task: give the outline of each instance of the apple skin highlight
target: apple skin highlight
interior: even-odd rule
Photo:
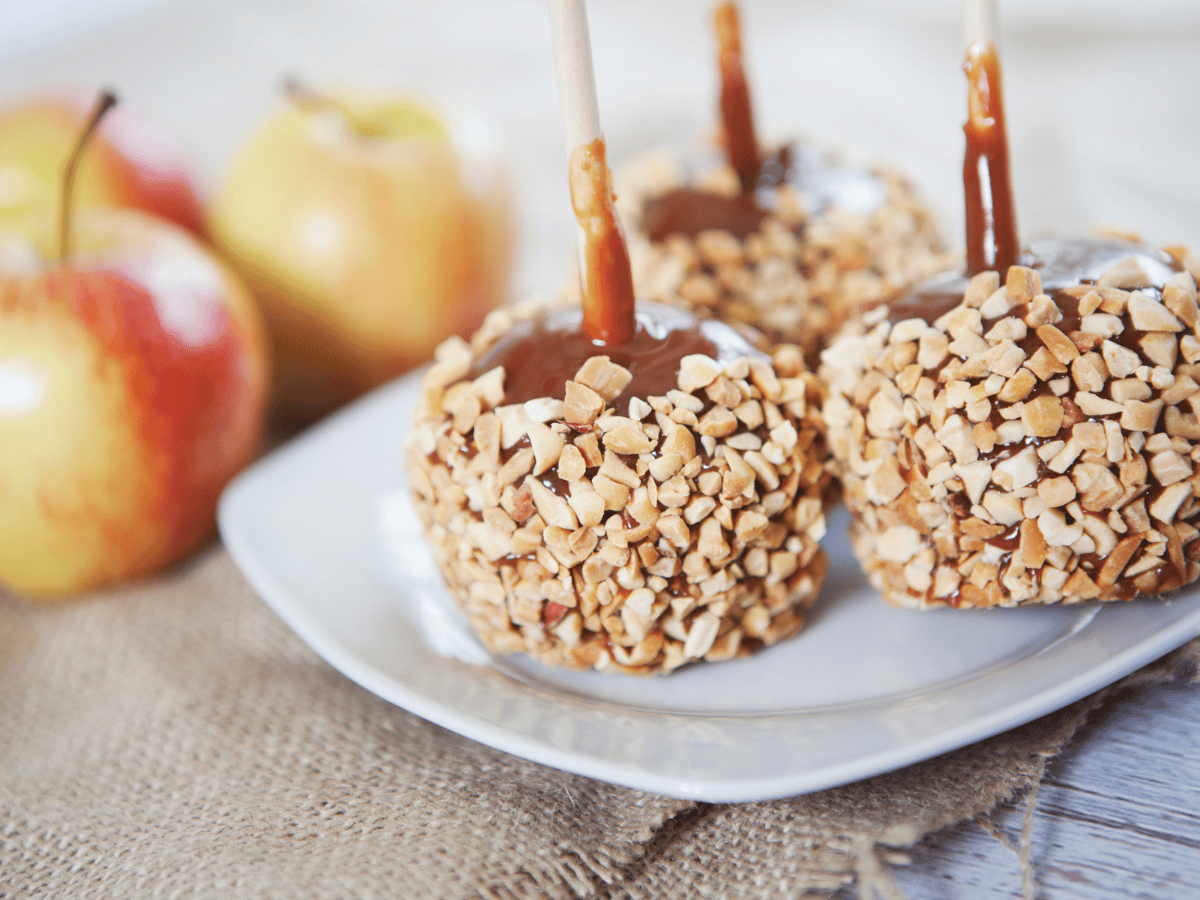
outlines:
[[[290,106],[268,121],[241,153],[214,199],[208,223],[214,241],[255,292],[270,328],[278,374],[273,409],[282,420],[308,421],[430,358],[434,347],[448,334],[471,334],[489,310],[506,298],[512,253],[512,201],[507,171],[498,149],[457,147],[454,122],[444,124],[413,103],[364,104],[338,100],[356,114],[352,120],[334,109]]]
[[[139,209],[204,236],[204,214],[195,178],[182,145],[163,129],[128,107],[118,107],[106,115],[80,164],[73,200],[79,206],[113,206]],[[83,126],[94,98],[91,94],[38,97],[0,112],[0,223],[17,224],[32,211],[55,205],[61,193],[62,167]]]
[[[0,272],[0,510],[0,582],[26,597],[50,597],[80,592],[158,571],[190,554],[213,533],[217,497],[227,481],[258,453],[269,378],[268,354],[262,325],[246,289],[186,233],[131,211],[95,210],[79,215],[72,261],[40,272]]]

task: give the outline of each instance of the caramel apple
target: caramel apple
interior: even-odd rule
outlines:
[[[810,142],[793,142],[770,148],[762,147],[756,134],[748,85],[743,68],[740,26],[736,3],[719,4],[714,16],[721,87],[719,106],[724,153],[714,150],[688,160],[666,151],[650,152],[618,172],[618,208],[631,229],[630,247],[636,283],[645,298],[687,308],[703,317],[748,324],[764,333],[769,342],[785,341],[800,345],[811,363],[846,318],[862,305],[894,298],[899,291],[940,268],[940,239],[933,217],[909,183],[895,171],[850,168]]]
[[[851,542],[872,583],[894,605],[978,607],[1125,599],[1171,591],[1200,576],[1196,463],[1200,461],[1200,322],[1196,286],[1200,256],[1177,247],[1166,252],[1118,238],[1046,240],[1019,249],[1009,177],[1001,83],[990,5],[969,9],[967,150],[965,162],[967,269],[929,280],[908,297],[870,312],[863,327],[838,339],[822,358],[831,393],[823,411],[853,522]]]
[[[734,329],[675,308],[635,302],[629,262],[608,189],[609,174],[596,110],[585,14],[580,0],[553,0],[551,14],[568,149],[571,194],[579,229],[582,309],[549,309],[539,302],[491,313],[469,343],[453,337],[442,344],[424,378],[407,463],[417,508],[448,587],[479,637],[495,653],[524,652],[550,665],[649,674],[669,672],[690,661],[731,659],[795,634],[821,585],[826,562],[817,542],[825,531],[821,497],[828,479],[816,420],[817,385],[796,347],[779,347],[772,358],[751,346]]]

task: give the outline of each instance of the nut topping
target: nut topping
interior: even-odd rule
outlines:
[[[831,387],[822,411],[848,504],[857,518],[851,541],[873,585],[891,602],[903,606],[977,606],[1121,599],[1171,590],[1200,577],[1195,541],[1200,535],[1197,463],[1200,457],[1200,318],[1193,272],[1180,272],[1165,283],[1150,283],[1148,269],[1132,258],[1111,268],[1097,283],[1043,290],[1038,271],[1014,265],[1000,282],[990,272],[971,280],[961,303],[924,330],[911,322],[891,324],[882,314],[860,334],[847,334],[824,354],[822,373]]]
[[[823,502],[829,482],[822,434],[811,417],[821,405],[821,387],[804,369],[800,349],[781,347],[775,353],[779,369],[758,357],[721,365],[705,356],[687,357],[681,364],[677,388],[663,396],[617,400],[631,381],[631,372],[601,355],[588,360],[565,386],[565,398],[505,405],[503,368],[498,367],[470,381],[470,366],[501,334],[486,327],[473,340],[465,363],[451,342],[431,371],[441,383],[426,381],[408,459],[416,505],[446,580],[476,633],[496,652],[525,652],[551,665],[644,673],[668,672],[693,659],[716,660],[740,656],[793,635],[820,587],[825,563],[817,542],[824,533]]]

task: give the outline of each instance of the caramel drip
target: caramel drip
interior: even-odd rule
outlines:
[[[962,303],[969,279],[956,272],[951,272],[937,276],[921,284],[909,294],[888,304],[888,319],[893,324],[910,319],[918,318],[931,325],[944,315],[957,307]]]
[[[1115,239],[1070,238],[1035,242],[1013,262],[1039,271],[1043,292],[1059,296],[1055,291],[1075,285],[1095,283],[1109,267],[1130,256],[1135,256],[1151,276],[1155,284],[1161,283],[1182,268],[1162,252],[1148,246]],[[894,324],[905,319],[919,318],[930,324],[961,304],[970,278],[955,272],[948,272],[934,277],[918,286],[913,292],[888,305],[889,321]],[[1000,269],[1002,284],[1007,269]]]
[[[727,355],[693,323],[691,327],[672,329],[661,335],[653,334],[639,323],[629,340],[615,347],[600,346],[578,329],[561,330],[549,327],[541,320],[515,328],[476,362],[468,377],[475,378],[498,365],[505,368],[505,403],[520,403],[543,397],[563,399],[566,381],[573,379],[580,367],[592,356],[604,355],[630,371],[633,379],[618,398],[662,396],[676,388],[681,359],[687,355],[702,354],[717,359]]]
[[[623,233],[614,211],[603,137],[572,149],[569,162],[570,193],[575,216],[584,237],[582,282],[584,321],[584,331],[593,340],[607,346],[620,345],[631,338],[636,328],[634,293],[630,260]]]
[[[719,104],[721,119],[729,162],[738,174],[743,192],[748,193],[756,188],[762,164],[761,156],[755,133],[749,90],[743,65],[740,20],[736,2],[724,2],[714,11],[714,24],[718,45],[718,61],[721,83]]]
[[[643,228],[652,241],[659,242],[673,234],[680,234],[693,239],[704,230],[717,229],[728,231],[739,239],[744,239],[759,229],[768,212],[755,201],[753,194],[742,194],[730,197],[692,188],[680,188],[648,201],[643,216]]]
[[[966,139],[964,172],[967,275],[973,275],[988,270],[1006,271],[1008,267],[1018,262],[1019,248],[1010,175],[999,58],[993,43],[972,45],[963,68],[967,74],[969,115],[964,128]]]
[[[793,151],[791,145],[785,145],[764,159],[754,191],[731,196],[691,187],[678,188],[648,200],[643,211],[642,228],[652,241],[659,242],[674,234],[682,235],[693,239],[703,231],[714,229],[728,231],[740,240],[757,231],[771,211],[763,205],[764,194],[769,199],[769,192],[782,184],[792,182],[799,188],[793,162]]]

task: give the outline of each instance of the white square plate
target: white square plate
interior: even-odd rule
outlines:
[[[800,636],[745,660],[693,666],[661,679],[550,670],[525,658],[499,658],[488,654],[465,628],[424,546],[401,466],[401,447],[409,427],[418,382],[410,375],[379,389],[262,460],[239,477],[222,497],[218,521],[225,544],[253,586],[288,625],[332,666],[380,697],[462,735],[544,764],[620,784],[684,798],[721,802],[776,798],[834,786],[919,761],[1031,720],[1101,688],[1200,633],[1200,590],[1187,589],[1167,600],[1015,610],[914,612],[892,609],[868,586],[848,550],[843,516],[836,514],[824,544],[831,560],[826,588]]]

